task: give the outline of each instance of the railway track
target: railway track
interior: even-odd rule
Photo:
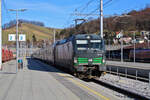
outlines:
[[[139,81],[134,79],[126,78],[128,77],[123,77],[115,75],[109,74],[107,74],[103,76],[99,79],[93,79],[89,80],[87,79],[83,79],[83,81],[88,82],[90,81],[102,86],[111,90],[117,93],[115,94],[121,98],[130,98],[132,100],[150,100],[150,89],[149,89],[150,87],[148,87],[148,83]],[[68,73],[68,71],[66,70],[61,69],[63,68],[59,69],[57,66],[57,69],[62,70],[64,72]],[[136,85],[138,86],[135,86]],[[138,88],[140,89],[137,89]]]
[[[99,79],[93,79],[92,81],[96,83],[104,86],[108,88],[113,89],[113,90],[123,94],[127,95],[132,98],[136,98],[136,100],[150,100],[150,88],[149,83],[143,82],[137,80],[131,79],[124,77],[113,75],[109,74],[106,76],[102,77]]]
[[[134,76],[134,79],[132,75],[131,78],[129,74],[128,77],[120,76],[119,77],[117,73],[116,75],[107,73],[107,74],[106,78],[105,75],[103,76],[99,79],[95,79],[87,80],[89,79],[84,79],[82,80],[89,82],[87,81],[91,81],[95,83],[105,87],[106,88],[108,88],[116,92],[117,92],[117,96],[119,96],[121,98],[126,98],[126,96],[132,99],[141,100],[150,100],[150,90],[149,83],[145,82],[145,81],[143,82],[139,80],[134,80],[136,79]],[[66,70],[64,71],[68,73]],[[140,79],[144,79],[146,78],[142,78]],[[136,85],[138,86],[135,86]]]

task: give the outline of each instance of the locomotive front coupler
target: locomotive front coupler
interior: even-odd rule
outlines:
[[[87,69],[85,72],[86,75],[92,75],[92,71],[95,70],[96,70],[96,66],[88,67],[90,66],[86,67],[88,66],[84,67]]]

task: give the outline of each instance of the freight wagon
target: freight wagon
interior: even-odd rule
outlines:
[[[135,52],[135,60],[138,61],[150,62],[150,49],[136,49]],[[134,50],[130,50],[129,58],[132,62],[134,58]]]

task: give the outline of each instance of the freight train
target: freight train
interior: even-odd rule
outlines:
[[[137,61],[150,62],[150,49],[136,49],[135,52],[135,60]],[[132,62],[134,58],[134,50],[130,50],[129,57],[129,58]]]
[[[135,49],[135,60],[138,62],[150,62],[150,49]],[[106,56],[107,59],[116,60],[120,60],[121,58],[121,50],[115,50],[111,51],[107,51]],[[134,49],[124,49],[123,52],[123,57],[124,61],[132,61],[130,62],[134,61]]]
[[[2,62],[5,62],[13,59],[13,52],[10,50],[6,49],[2,49]]]
[[[48,63],[50,63],[58,67],[58,66],[64,69],[66,69],[70,71],[74,75],[80,78],[92,78],[99,77],[106,71],[105,60],[105,47],[103,39],[98,35],[94,34],[77,34],[79,35],[74,35],[68,38],[57,42],[51,46],[47,46],[47,47],[36,52],[32,54],[32,57],[38,59],[45,61]]]

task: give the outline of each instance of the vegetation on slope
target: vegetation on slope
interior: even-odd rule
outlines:
[[[104,18],[104,29],[105,39],[112,37],[115,35],[115,32],[123,30],[125,35],[129,36],[133,34],[130,34],[130,31],[137,31],[137,34],[139,34],[139,32],[143,30],[148,31],[150,31],[150,8],[148,5],[147,7],[138,11],[136,11],[134,10],[128,13],[127,12],[128,17],[126,16],[123,17],[117,16],[110,17]],[[99,33],[100,28],[99,24],[100,25],[99,19],[94,19],[96,20],[93,20],[86,22],[82,24],[77,25],[76,27],[64,29],[60,32],[59,38],[66,37],[67,37],[73,34],[80,34],[78,33],[82,34],[95,33]],[[122,14],[121,16],[123,16]]]
[[[51,28],[46,28],[42,26],[39,26],[27,23],[22,23],[20,24],[19,25],[19,34],[26,34],[26,39],[28,42],[32,41],[33,37],[33,35],[36,39],[36,41],[47,40],[47,41],[51,41],[53,37],[53,29]],[[16,34],[16,28],[14,25],[13,27],[5,29],[2,30],[2,40],[3,38],[2,43],[5,44],[12,44],[15,42],[9,42],[8,39],[8,34]],[[60,29],[55,29],[57,33],[60,32]]]

